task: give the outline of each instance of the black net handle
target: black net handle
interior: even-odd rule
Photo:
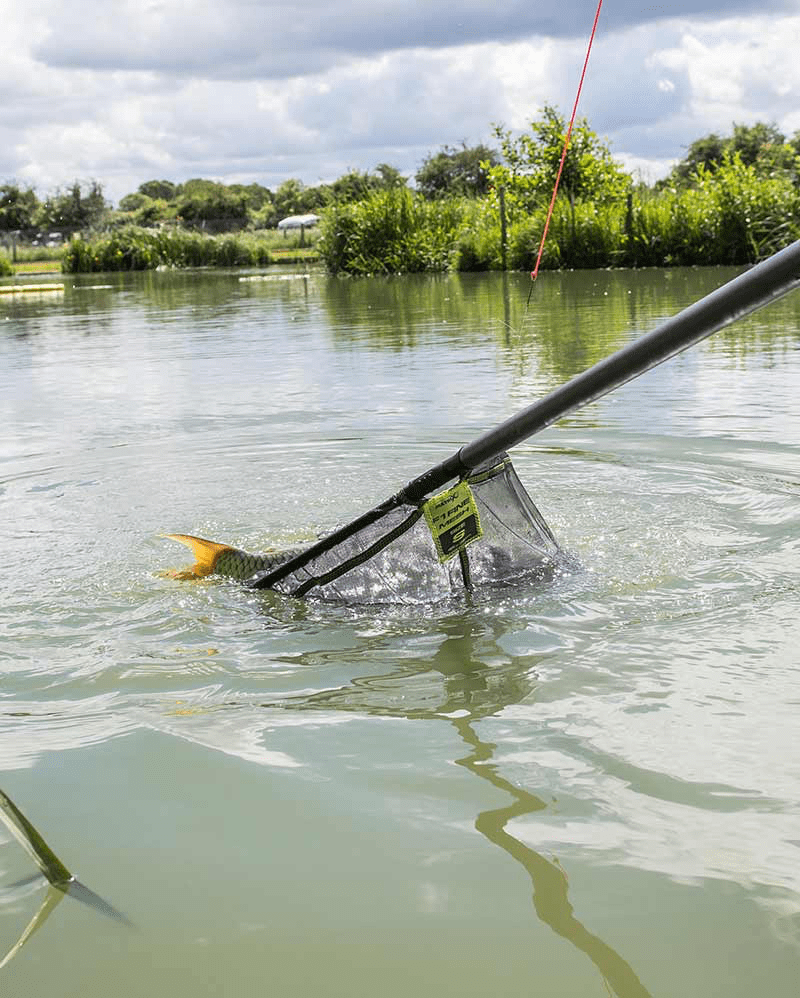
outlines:
[[[254,588],[269,588],[311,560],[403,503],[417,505],[429,494],[453,479],[464,476],[477,467],[551,424],[568,413],[601,397],[735,321],[792,291],[800,284],[800,244],[800,239],[766,260],[754,266],[649,332],[609,356],[494,428],[464,446],[452,456],[411,481],[398,493],[368,512],[314,544],[272,571],[257,573],[247,584]]]
[[[756,265],[660,325],[596,364],[494,428],[464,446],[450,458],[407,484],[403,492],[410,500],[420,498],[457,476],[468,472],[556,421],[568,413],[601,397],[700,341],[723,327],[794,290],[800,283],[800,239],[765,261]]]

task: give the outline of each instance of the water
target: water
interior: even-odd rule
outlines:
[[[181,584],[159,574],[188,560],[161,532],[194,532],[250,549],[295,543],[356,515],[512,412],[734,275],[730,269],[542,274],[527,313],[528,280],[518,275],[337,281],[318,273],[182,273],[68,278],[64,295],[0,299],[0,532],[5,568],[0,583],[0,784],[81,880],[131,919],[133,930],[70,898],[49,897],[40,881],[15,887],[34,867],[11,836],[0,836],[0,961],[44,904],[50,915],[0,972],[8,995],[224,996],[512,994],[795,998],[800,968],[800,801],[798,619],[800,294],[769,307],[514,449],[515,466],[559,539],[581,561],[579,571],[546,587],[479,596],[474,606],[357,608],[291,601],[216,580]]]

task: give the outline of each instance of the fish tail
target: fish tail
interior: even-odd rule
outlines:
[[[175,540],[189,547],[196,561],[191,567],[175,574],[174,577],[179,579],[202,578],[214,573],[219,559],[224,552],[236,550],[227,545],[215,542],[195,536],[182,534],[166,534],[165,537]]]

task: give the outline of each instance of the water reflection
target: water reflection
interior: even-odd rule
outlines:
[[[548,386],[563,382],[736,276],[742,268],[718,267],[651,271],[578,271],[540,274],[528,305],[530,286],[528,275],[510,273],[440,275],[434,278],[417,275],[365,280],[326,279],[323,302],[335,344],[342,347],[360,343],[392,352],[415,348],[432,335],[446,342],[457,341],[461,348],[494,337],[504,364],[522,376],[539,370]],[[765,315],[748,318],[714,339],[731,345],[716,348],[740,356],[761,352],[769,341],[786,337],[786,330],[796,328],[800,309],[800,296],[794,296],[772,305]]]
[[[39,907],[18,938],[12,945],[0,962],[0,969],[5,968],[35,933],[43,926],[54,910],[65,897],[65,892],[49,884]],[[18,893],[12,888],[0,893],[0,909],[4,904],[16,902]],[[42,880],[38,876],[37,881]]]
[[[547,809],[543,799],[503,778],[493,760],[496,746],[481,739],[474,725],[481,720],[499,714],[505,706],[521,703],[535,692],[537,663],[543,655],[508,656],[498,641],[508,630],[508,621],[459,614],[439,622],[445,635],[430,662],[357,679],[339,688],[263,705],[294,710],[332,710],[419,720],[448,720],[469,749],[469,754],[453,761],[513,799],[511,805],[481,812],[475,819],[475,830],[521,865],[531,879],[534,909],[541,921],[587,956],[600,973],[604,982],[619,998],[649,998],[650,994],[627,961],[576,917],[569,895],[569,882],[565,870],[516,838],[506,827],[512,820]],[[436,675],[442,678],[433,685],[414,681]]]

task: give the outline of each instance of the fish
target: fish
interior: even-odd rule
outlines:
[[[165,538],[174,540],[188,547],[196,560],[194,565],[182,570],[175,570],[168,573],[169,577],[180,580],[199,579],[214,575],[228,577],[242,582],[260,571],[271,571],[298,554],[303,548],[272,550],[257,554],[249,553],[225,544],[186,534],[164,534]]]

